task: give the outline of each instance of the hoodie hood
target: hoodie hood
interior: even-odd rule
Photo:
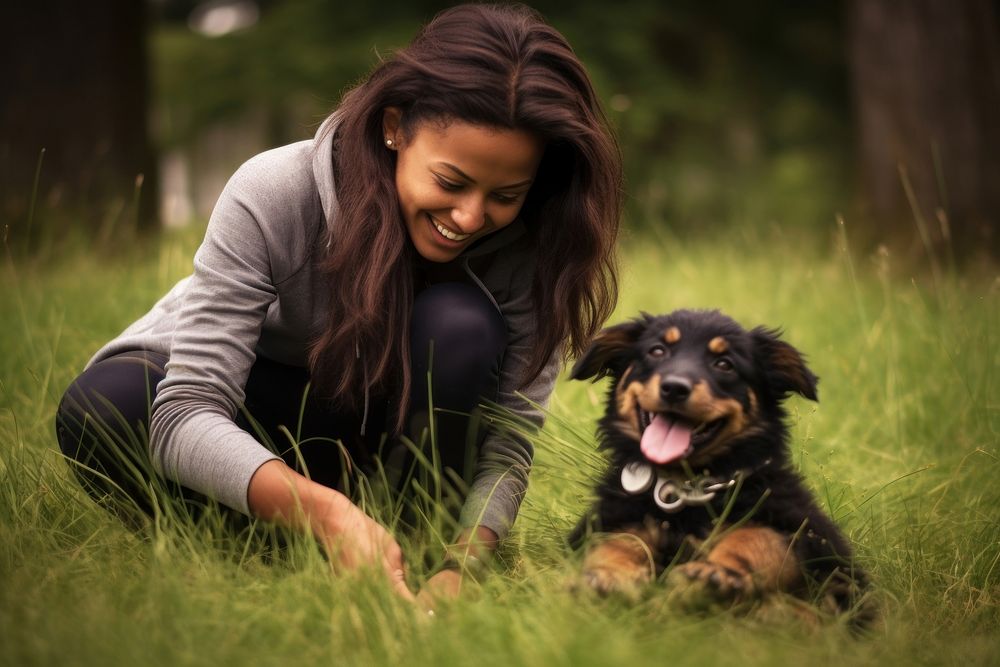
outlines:
[[[312,161],[312,168],[326,224],[332,232],[339,217],[339,203],[337,199],[334,177],[332,154],[335,131],[339,121],[339,114],[334,111],[320,126],[315,134]]]

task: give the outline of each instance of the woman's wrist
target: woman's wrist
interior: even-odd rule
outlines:
[[[446,571],[455,572],[463,576],[468,576],[477,581],[481,582],[486,576],[490,569],[489,562],[482,560],[476,556],[470,554],[456,555],[446,554],[444,559],[437,568],[433,571],[433,575]]]
[[[484,526],[477,526],[462,531],[454,543],[446,547],[443,561],[438,570],[452,570],[470,574],[477,579],[484,575],[489,568],[489,563],[499,543],[497,533]]]
[[[253,515],[265,520],[274,521],[294,527],[307,528],[318,537],[331,537],[340,532],[339,518],[343,516],[350,501],[343,494],[314,482],[293,470],[280,460],[271,460],[259,467],[252,477],[248,490],[248,505]]]
[[[449,550],[457,550],[477,557],[484,560],[488,560],[499,545],[499,536],[491,529],[481,524],[472,528],[464,529],[457,538],[455,543]]]

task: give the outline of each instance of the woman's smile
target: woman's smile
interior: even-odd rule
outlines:
[[[432,215],[428,213],[427,216],[430,221],[437,231],[446,239],[453,242],[460,242],[464,241],[472,236],[472,234],[454,232],[443,225]]]

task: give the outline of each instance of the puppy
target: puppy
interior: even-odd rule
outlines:
[[[817,402],[817,380],[795,348],[779,339],[778,332],[759,327],[749,332],[720,312],[680,310],[661,317],[645,316],[601,331],[571,372],[574,380],[612,378],[605,413],[599,424],[600,445],[610,451],[610,467],[597,487],[597,501],[569,538],[574,546],[588,545],[583,564],[584,581],[600,592],[635,592],[673,564],[667,579],[679,588],[717,603],[760,600],[780,591],[821,602],[820,606],[839,613],[853,609],[868,586],[868,577],[853,564],[849,542],[822,510],[791,465],[782,402],[792,392]]]

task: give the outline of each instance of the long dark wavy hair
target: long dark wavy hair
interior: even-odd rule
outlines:
[[[413,249],[404,224],[395,183],[395,151],[385,150],[382,121],[387,106],[402,109],[401,132],[408,138],[420,123],[458,121],[475,125],[527,131],[543,138],[546,146],[535,181],[519,213],[538,251],[532,305],[538,325],[533,356],[522,385],[535,379],[562,344],[564,357],[577,356],[613,309],[618,293],[615,245],[621,216],[622,180],[620,151],[585,69],[564,38],[531,9],[520,5],[462,5],[441,12],[419,32],[410,45],[379,64],[364,81],[346,93],[338,107],[334,154],[336,184],[342,220],[332,229],[328,255],[321,261],[330,305],[326,326],[312,344],[309,358],[315,388],[343,407],[358,409],[364,389],[398,398],[395,429],[402,430],[410,391],[409,328],[413,297]]]

